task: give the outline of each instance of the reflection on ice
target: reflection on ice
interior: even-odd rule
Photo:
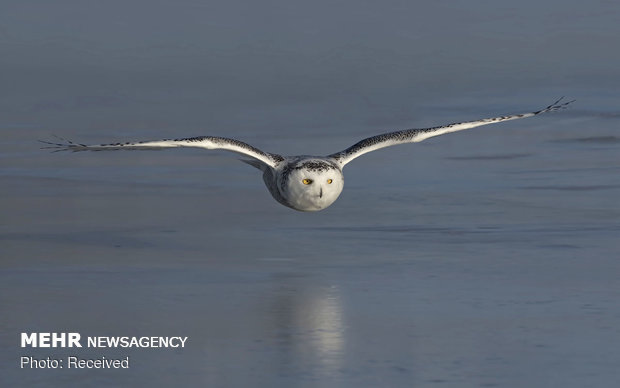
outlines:
[[[279,280],[271,302],[269,312],[279,345],[280,355],[283,361],[280,372],[287,375],[289,366],[303,365],[311,367],[313,373],[320,374],[331,374],[341,368],[345,342],[345,329],[341,296],[338,287],[333,285],[320,288],[301,288],[294,283],[295,277],[286,277]]]
[[[319,295],[312,300],[308,301],[307,306],[308,310],[304,315],[308,318],[306,322],[310,330],[314,332],[312,345],[316,356],[320,361],[323,367],[329,369],[336,369],[339,365],[338,361],[341,359],[344,342],[344,332],[341,299],[340,301],[338,290],[334,285]]]

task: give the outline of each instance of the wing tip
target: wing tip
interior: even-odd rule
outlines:
[[[55,142],[43,140],[37,140],[42,143],[47,145],[39,149],[47,149],[54,150],[51,152],[69,151],[73,151],[75,152],[86,149],[88,146],[84,144],[74,142],[68,139],[61,137],[57,135],[53,134],[52,136],[61,142]]]
[[[566,109],[568,105],[576,101],[576,99],[572,99],[572,100],[566,102],[562,102],[562,101],[565,97],[564,95],[557,100],[556,101],[545,108],[541,110],[534,112],[536,114],[544,113]]]

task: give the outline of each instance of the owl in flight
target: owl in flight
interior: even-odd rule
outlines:
[[[48,144],[47,149],[75,151],[140,150],[150,150],[179,147],[195,147],[209,149],[220,149],[234,152],[251,158],[243,161],[262,171],[265,184],[273,198],[283,205],[299,211],[317,211],[328,208],[339,196],[344,186],[343,167],[356,158],[366,153],[394,145],[419,142],[432,137],[485,125],[529,117],[564,108],[573,101],[561,103],[561,99],[543,109],[532,112],[502,116],[421,129],[409,129],[381,134],[364,139],[344,150],[325,156],[310,156],[306,155],[288,156],[265,152],[243,142],[233,139],[209,136],[173,139],[92,145],[79,144],[63,139],[64,143],[42,142]]]

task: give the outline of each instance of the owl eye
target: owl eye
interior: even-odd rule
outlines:
[[[303,179],[302,182],[305,185],[310,185],[313,181],[310,179]]]
[[[332,179],[328,179],[327,182],[329,184],[330,184],[334,181]]]

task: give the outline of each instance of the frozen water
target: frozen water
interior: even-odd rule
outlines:
[[[190,2],[73,3],[58,1],[9,4],[0,16],[2,55],[0,186],[1,205],[0,244],[0,365],[6,386],[241,386],[289,387],[396,386],[608,387],[620,384],[620,74],[620,31],[618,7],[607,2],[524,2],[509,5],[487,2],[402,2],[388,6],[369,3]],[[568,111],[476,129],[364,155],[345,168],[345,191],[332,208],[313,214],[295,212],[276,203],[265,190],[259,173],[227,153],[186,150],[147,152],[47,153],[35,141],[56,134],[87,143],[201,135],[232,136],[268,151],[286,154],[327,154],[343,149],[364,137],[388,130],[428,126],[541,108],[563,94],[578,100]],[[79,332],[84,336],[188,336],[185,349],[21,349],[19,332]],[[18,368],[20,356],[131,357],[130,370],[39,370]]]

